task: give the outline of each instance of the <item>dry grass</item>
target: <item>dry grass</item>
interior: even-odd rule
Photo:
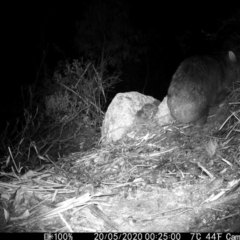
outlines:
[[[240,84],[237,82],[231,95],[230,102],[230,114],[218,130],[224,131],[224,137],[218,138],[212,136],[202,148],[196,141],[189,147],[189,136],[187,132],[188,128],[179,128],[175,126],[167,126],[157,129],[155,123],[149,123],[132,129],[121,142],[115,144],[103,146],[99,145],[86,151],[78,151],[59,158],[57,162],[46,155],[37,154],[41,161],[39,168],[28,170],[25,174],[21,174],[21,166],[13,160],[22,152],[20,147],[25,140],[21,137],[19,143],[11,146],[5,146],[6,150],[3,163],[14,162],[9,172],[1,170],[0,175],[2,180],[0,184],[1,202],[1,231],[15,232],[20,231],[66,232],[81,231],[108,231],[139,230],[136,222],[132,222],[128,227],[122,228],[119,220],[129,215],[139,214],[138,219],[148,218],[148,221],[165,221],[177,219],[185,216],[197,218],[198,214],[202,214],[201,207],[205,205],[213,211],[220,206],[213,203],[232,200],[239,190],[240,182],[239,174],[240,162]],[[154,199],[159,199],[159,194],[166,194],[174,198],[171,194],[176,193],[174,205],[184,197],[180,193],[184,191],[185,196],[184,203],[193,195],[186,195],[198,186],[199,195],[195,194],[190,205],[186,204],[182,207],[165,207],[166,201],[161,206],[162,212],[155,215],[149,212],[141,213],[144,209],[139,210],[140,201],[135,207],[122,204],[122,208],[113,207],[120,196],[129,196],[129,190],[135,197],[127,204],[132,204],[138,199],[142,201],[146,196],[150,196]],[[220,216],[222,221],[236,217],[240,213],[240,209],[236,206],[231,210],[218,211],[219,214],[224,212],[225,216]],[[38,148],[31,142],[28,148],[38,152]],[[229,183],[225,184],[223,180],[215,180],[218,174]],[[210,179],[210,184],[206,184]],[[174,229],[184,229],[179,227]]]

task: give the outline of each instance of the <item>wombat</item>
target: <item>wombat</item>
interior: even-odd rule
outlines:
[[[239,72],[239,66],[235,54],[230,50],[226,55],[217,57],[207,56],[197,56],[189,58],[182,62],[173,76],[168,91],[168,99],[167,101],[172,117],[182,123],[193,123],[198,125],[202,125],[206,123],[210,107],[218,104],[225,98],[229,91],[228,90],[232,83],[237,80]]]

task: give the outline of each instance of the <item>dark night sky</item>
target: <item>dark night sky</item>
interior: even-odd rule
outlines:
[[[4,57],[2,60],[4,61],[0,99],[1,118],[8,113],[11,107],[11,103],[19,93],[20,86],[26,84],[32,83],[36,77],[36,73],[42,56],[42,48],[41,43],[48,44],[49,48],[55,44],[59,46],[64,52],[63,55],[54,53],[49,49],[48,60],[52,65],[56,64],[59,58],[66,56],[70,58],[74,56],[73,41],[75,34],[75,20],[81,18],[83,14],[85,2],[90,2],[89,1],[79,1],[77,5],[70,2],[53,6],[42,3],[36,4],[36,2],[30,4],[15,6],[14,10],[12,7],[6,10],[8,16],[3,23],[5,32],[3,37],[4,41],[3,47]],[[202,28],[207,31],[217,26],[217,19],[228,17],[233,13],[237,6],[228,6],[225,1],[224,7],[219,5],[213,7],[200,5],[200,2],[192,2],[192,5],[174,5],[173,1],[167,6],[162,3],[166,1],[131,1],[125,0],[130,10],[130,22],[134,27],[139,29],[146,34],[152,31],[159,32],[166,36],[170,36],[174,33],[180,33],[186,29],[200,32]],[[175,58],[174,54],[171,52],[172,57]]]

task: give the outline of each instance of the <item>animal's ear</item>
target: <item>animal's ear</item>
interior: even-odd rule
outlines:
[[[237,62],[237,59],[235,54],[231,51],[229,51],[228,54],[228,56],[231,62],[235,62],[233,63]]]

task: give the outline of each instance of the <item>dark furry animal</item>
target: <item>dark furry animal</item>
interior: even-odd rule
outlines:
[[[239,64],[236,55],[230,50],[227,55],[218,57],[204,56],[197,56],[189,58],[182,62],[173,76],[168,92],[168,98],[167,102],[172,116],[181,123],[193,123],[199,125],[205,124],[206,122],[210,107],[218,104],[225,98],[228,93],[228,87],[230,87],[234,81],[238,80],[239,70]]]
[[[150,119],[152,118],[157,114],[158,110],[158,106],[160,103],[160,101],[156,100],[152,103],[148,103],[143,106],[136,114],[136,116],[142,119]]]

